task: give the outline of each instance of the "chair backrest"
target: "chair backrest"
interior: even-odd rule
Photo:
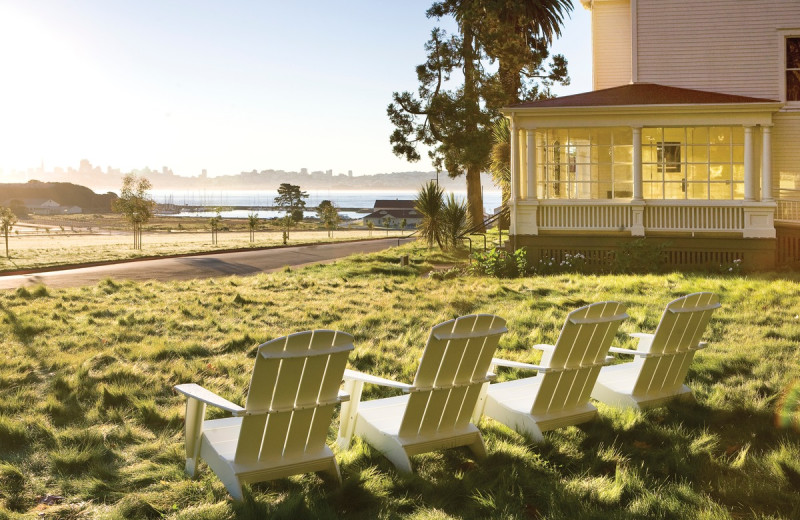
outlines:
[[[531,413],[535,415],[544,415],[572,409],[587,403],[610,346],[622,321],[628,318],[625,305],[617,302],[608,301],[595,303],[572,311],[567,317],[553,351],[545,365],[552,370],[541,375],[542,381],[532,406]]]
[[[339,401],[338,394],[349,352],[353,350],[353,337],[346,333],[330,330],[315,330],[292,334],[259,345],[245,408],[247,413],[243,418],[234,461],[242,464],[250,461],[288,458],[306,453],[314,453],[323,449],[333,412]]]
[[[633,389],[633,395],[644,395],[660,392],[671,392],[681,388],[694,355],[694,351],[707,327],[714,310],[720,307],[718,295],[708,292],[698,292],[674,300],[667,305],[649,346],[649,352],[654,355],[640,362],[640,371]]]
[[[421,436],[444,433],[465,427],[470,419],[478,399],[482,384],[488,380],[487,373],[500,338],[507,330],[505,320],[495,315],[480,314],[463,316],[432,327],[413,385],[399,431],[400,436]]]

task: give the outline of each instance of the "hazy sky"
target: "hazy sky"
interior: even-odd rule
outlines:
[[[394,90],[416,90],[415,66],[425,61],[423,46],[436,22],[424,16],[432,0],[377,1],[177,0],[0,0],[0,173],[38,166],[43,160],[47,171],[54,166],[77,167],[82,157],[105,169],[108,165],[127,171],[134,168],[169,166],[176,174],[197,176],[204,167],[210,176],[262,169],[353,171],[354,175],[432,169],[427,157],[415,164],[393,156],[387,139],[392,129],[385,112]],[[591,90],[590,14],[575,0],[575,9],[553,51],[567,55],[572,85],[556,90],[561,95]],[[437,23],[451,30],[450,20]]]

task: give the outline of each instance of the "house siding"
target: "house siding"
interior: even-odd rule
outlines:
[[[671,0],[637,0],[637,65],[638,81],[688,88],[778,100],[781,95],[782,66],[781,61],[781,35],[777,30],[800,28],[800,0],[705,0],[701,1]]]
[[[631,62],[632,48],[631,9],[629,0],[614,1],[608,1],[594,2],[592,9],[593,78],[593,85],[596,90],[624,85],[631,82]]]

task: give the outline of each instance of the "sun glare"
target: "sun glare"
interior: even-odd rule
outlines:
[[[22,11],[7,5],[0,5],[0,65],[4,78],[0,85],[0,112],[4,121],[0,127],[0,141],[4,143],[0,170],[6,171],[33,166],[44,160],[61,156],[75,146],[76,137],[85,134],[89,107],[98,103],[96,76],[86,59],[77,52],[68,35],[56,33],[39,20]]]

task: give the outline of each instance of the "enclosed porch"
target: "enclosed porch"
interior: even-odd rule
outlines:
[[[780,102],[646,84],[635,84],[588,93],[518,105],[504,110],[511,123],[511,212],[510,235],[514,247],[527,246],[534,258],[546,255],[557,258],[560,246],[564,253],[580,252],[602,264],[625,242],[646,237],[667,245],[669,261],[677,267],[742,260],[749,269],[774,267],[776,231],[771,142],[772,115],[782,107]]]

